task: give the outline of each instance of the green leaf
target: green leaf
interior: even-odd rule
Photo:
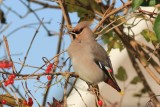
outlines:
[[[113,35],[113,31],[111,31],[102,35],[102,39],[105,44],[107,44],[114,39]]]
[[[156,0],[149,0],[149,6],[155,6],[156,4]]]
[[[115,76],[118,80],[122,81],[126,81],[128,77],[126,72],[124,68],[123,68],[121,65],[118,69],[117,75],[116,73]]]
[[[151,42],[155,41],[159,41],[158,40],[155,33],[147,29],[144,29],[141,33],[148,42],[153,41]]]
[[[135,97],[141,97],[143,95],[140,93],[136,93],[132,95]]]
[[[143,2],[145,0],[132,0],[132,11],[136,10]]]
[[[91,21],[95,18],[95,15],[94,10],[99,11],[100,13],[101,9],[99,4],[96,4],[98,3],[94,0],[65,0],[67,6],[67,10],[70,12],[77,12],[78,16],[80,19],[80,21],[86,20]]]
[[[135,85],[136,84],[139,82],[141,82],[140,78],[137,76],[135,76],[130,83]]]
[[[124,49],[124,45],[123,44],[116,34],[112,31],[109,32],[104,34],[103,33],[102,38],[103,42],[108,45],[108,48],[107,53],[108,53],[113,49],[117,49],[117,47],[120,51]]]
[[[159,42],[160,42],[160,15],[159,13],[155,20],[153,29],[154,29],[155,32]]]
[[[154,5],[158,4],[159,1],[157,0],[146,0],[140,5],[143,6],[156,6]]]
[[[124,48],[122,43],[118,40],[117,39],[114,43],[113,48],[116,49],[116,48],[120,49],[120,51],[124,49],[122,48]]]

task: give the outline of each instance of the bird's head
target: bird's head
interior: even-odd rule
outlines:
[[[78,39],[76,38],[80,39],[84,39],[91,38],[91,39],[95,37],[93,37],[93,32],[92,31],[89,27],[90,23],[89,21],[83,21],[81,22],[69,32],[73,37],[73,39]]]

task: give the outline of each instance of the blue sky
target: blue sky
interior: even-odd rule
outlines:
[[[43,27],[41,26],[30,51],[27,58],[26,64],[36,66],[40,66],[44,64],[42,57],[45,57],[49,59],[56,55],[56,49],[58,41],[58,37],[57,35],[49,37]],[[8,40],[11,54],[21,54],[19,55],[12,56],[13,60],[14,61],[19,62],[19,58],[22,62],[24,59],[24,57],[35,32],[38,27],[38,25],[33,26],[36,29],[31,28],[27,28],[21,29],[18,31],[14,33],[7,38]],[[21,19],[11,12],[10,12],[6,15],[7,19],[7,24],[11,23],[11,26],[4,32],[0,34],[0,38],[2,41],[4,35],[6,36],[15,29],[25,24],[38,22],[34,15],[33,14],[29,14],[28,16],[21,20]],[[48,29],[54,32],[59,32],[59,29],[61,21],[61,11],[59,10],[54,11],[53,9],[44,9],[46,10],[36,12],[40,18],[44,18],[44,22],[51,20],[52,20],[51,24],[47,25]],[[10,7],[18,13],[22,15],[24,15],[27,11],[27,10],[24,5],[20,3],[19,0],[13,0],[15,1],[10,0],[6,0],[4,3],[8,6]],[[28,80],[27,82],[32,93],[34,93],[35,98],[41,103],[42,97],[41,97],[44,91],[42,89],[38,89],[38,90],[35,94],[35,89],[36,91],[37,89],[34,85],[38,86],[37,81],[33,80]],[[48,101],[52,101],[52,97],[55,97],[60,100],[63,92],[61,85],[60,84],[52,87],[52,91],[51,93],[53,96],[49,96]],[[65,35],[63,38],[63,43],[65,43],[63,49],[65,49],[69,46],[70,40],[69,36]],[[31,73],[35,71],[36,69],[25,67],[22,72],[23,73]],[[0,58],[1,58],[6,55],[4,51],[5,51],[4,44],[3,44],[0,49]],[[43,78],[39,78],[44,82],[47,81],[46,77],[41,77]],[[19,81],[15,81],[15,85],[20,85],[21,88],[22,87]],[[1,7],[1,8],[6,14],[7,10],[2,6]],[[24,89],[20,88],[21,94],[22,92],[24,96]],[[32,5],[32,7],[37,8],[40,6],[34,5]],[[19,70],[20,65],[16,65],[17,70]],[[34,103],[34,107],[36,106],[36,103]],[[74,14],[74,18],[77,15],[75,14]],[[42,72],[44,71],[40,71],[38,72]],[[75,18],[73,19],[76,21]]]

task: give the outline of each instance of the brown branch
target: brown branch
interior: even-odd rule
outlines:
[[[109,7],[105,12],[103,15],[104,18],[114,7],[116,0],[112,0],[112,3]]]
[[[58,44],[57,50],[57,54],[59,54],[61,49],[62,39],[63,34],[64,22],[65,22],[63,16],[62,18],[61,27],[60,28],[60,32]],[[43,104],[45,107],[47,99],[50,88],[51,87],[47,87],[49,88],[46,88],[45,93],[43,100]],[[55,58],[55,63],[56,61],[55,65],[55,69],[54,67],[53,72],[57,71],[56,70],[56,66],[58,65],[59,61],[59,56]],[[51,82],[50,80],[47,86],[49,86],[50,86],[53,80],[52,78]],[[53,76],[50,77],[53,78]]]
[[[104,22],[108,17],[118,12],[127,6],[131,5],[132,1],[129,1],[127,2],[122,6],[116,9],[115,9],[102,18],[101,20],[94,29],[93,32],[97,32],[96,31]]]
[[[0,105],[2,100],[6,100],[6,105],[11,106],[9,107],[18,106],[16,102],[16,99],[12,96],[8,94],[3,94],[5,95],[0,95]],[[18,99],[18,100],[22,102],[22,99]]]
[[[146,55],[143,50],[135,41],[136,40],[132,40],[134,39],[126,35],[122,32],[123,30],[118,27],[116,27],[114,26],[116,25],[112,24],[112,27],[115,27],[115,29],[114,30],[120,38],[126,47],[127,48],[131,49],[129,50],[132,51],[133,55],[134,55],[138,58],[140,62],[152,78],[159,84],[160,84],[160,79],[152,72],[154,71],[151,71],[150,67],[149,69],[147,62],[146,64],[147,60],[144,60]]]
[[[28,76],[32,77],[37,76],[38,77],[48,75],[53,75],[60,76],[58,75],[64,76],[69,75],[73,77],[78,77],[78,76],[75,72],[63,71],[65,72],[60,71],[58,72],[46,73],[42,73],[32,74],[32,76],[29,75],[31,74],[20,74],[17,76],[22,77],[26,77],[27,80]],[[4,72],[0,71],[0,73],[10,75],[13,73],[8,72]],[[20,80],[22,79],[16,78],[13,80]],[[3,82],[2,80],[1,82]]]
[[[3,3],[2,5],[10,11],[19,17],[22,18],[22,16],[11,8],[7,6],[7,5]]]
[[[43,22],[43,18],[40,22],[39,26],[38,26],[37,30],[36,30],[34,35],[29,46],[25,56],[24,59],[22,66],[19,71],[18,73],[20,74],[24,67],[25,62],[26,62],[27,57],[30,50],[36,36],[37,36],[37,32],[38,33],[41,26]]]
[[[55,5],[51,5],[47,3],[42,2],[37,0],[29,0],[29,2],[32,2],[43,6],[44,7],[57,9],[60,9],[60,7]]]
[[[160,56],[157,51],[156,49],[153,49],[150,47],[141,42],[137,41],[138,45],[140,45],[142,47],[146,50],[148,50],[146,51],[153,54],[157,57],[160,58]],[[148,58],[148,60],[149,60],[149,59]]]
[[[9,59],[13,64],[12,68],[14,73],[17,73],[16,69],[12,60],[10,53],[8,42],[6,37],[4,35],[3,38],[5,43],[6,49]]]
[[[160,67],[156,61],[152,58],[152,54],[150,55],[149,55],[142,49],[143,52],[146,59],[152,66],[156,71],[157,72],[160,74]],[[154,51],[153,52],[154,54]]]
[[[156,96],[155,95],[153,91],[152,91],[144,76],[137,62],[130,51],[129,52],[129,48],[128,50],[127,48],[129,56],[133,66],[135,69],[135,70],[140,78],[143,84],[143,85],[147,91],[148,95],[149,93],[150,99],[152,96]],[[156,97],[152,97],[154,98],[152,100],[155,105],[158,105],[160,104],[157,98]],[[155,106],[157,107],[159,106]]]
[[[44,64],[31,74],[27,76],[29,77],[33,75],[41,69],[47,64],[49,63],[46,63]],[[52,58],[49,60],[49,62],[53,60],[57,57],[58,57],[65,52],[66,52],[66,50],[62,52],[58,54],[57,54]]]
[[[26,6],[29,10],[29,11],[33,13],[39,22],[41,23],[41,19],[40,18],[34,10],[31,10],[33,9],[22,0],[19,1],[23,4],[25,5],[23,6]],[[47,31],[48,35],[50,35],[50,32],[44,24],[42,23],[43,28]]]
[[[160,84],[160,80],[153,72],[149,67],[148,64],[147,60],[149,57],[143,50],[136,42],[137,41],[132,40],[131,39],[130,44],[133,48],[135,52],[136,56],[139,60],[142,65],[148,73],[157,83],[158,84]],[[153,61],[152,59],[150,62]],[[145,57],[148,56],[147,58]],[[155,65],[155,62],[154,63]]]
[[[121,31],[124,31],[119,29],[121,28],[116,27],[114,30],[120,38],[130,53],[132,53],[132,56],[136,56],[139,60],[146,70],[155,81],[156,81],[159,85],[160,81],[153,73],[150,69],[150,68],[146,66],[146,62],[145,64],[144,60],[140,59],[144,57],[144,53],[140,50],[142,50],[140,46],[137,46],[137,43],[136,46],[134,40],[130,37],[126,35]],[[145,77],[143,76],[138,76],[142,79],[144,80],[142,81],[146,81],[146,79],[142,77]],[[157,99],[156,105],[160,103],[159,102]],[[140,73],[142,73],[140,69],[139,72]],[[113,27],[116,25],[112,24]],[[149,84],[148,87],[150,88]],[[152,90],[151,92],[153,93]]]
[[[69,91],[67,95],[67,98],[69,96],[73,89],[74,87],[75,89],[75,85],[77,81],[77,79],[76,77],[73,83],[74,84],[70,84],[72,85],[70,90]]]
[[[65,78],[66,79],[64,87],[64,98],[63,99],[64,103],[64,107],[67,107],[67,87],[70,76],[71,75],[66,75]]]
[[[64,0],[58,0],[58,2],[61,8],[63,15],[65,21],[68,29],[70,31],[72,27],[71,24],[71,23],[68,12],[66,7],[65,2]],[[63,2],[62,3],[62,1],[63,1]]]
[[[79,95],[81,99],[85,105],[85,107],[88,107],[83,98],[81,94],[77,88],[76,88],[74,84],[73,83],[73,87],[75,90]],[[76,77],[76,79],[77,79],[77,78]]]

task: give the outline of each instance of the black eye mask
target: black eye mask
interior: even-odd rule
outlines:
[[[73,31],[73,33],[78,34],[80,34],[82,32],[83,28],[79,29],[81,30]]]
[[[76,36],[82,32],[83,28],[82,29],[70,32],[70,33],[73,37],[73,39],[76,39]]]

